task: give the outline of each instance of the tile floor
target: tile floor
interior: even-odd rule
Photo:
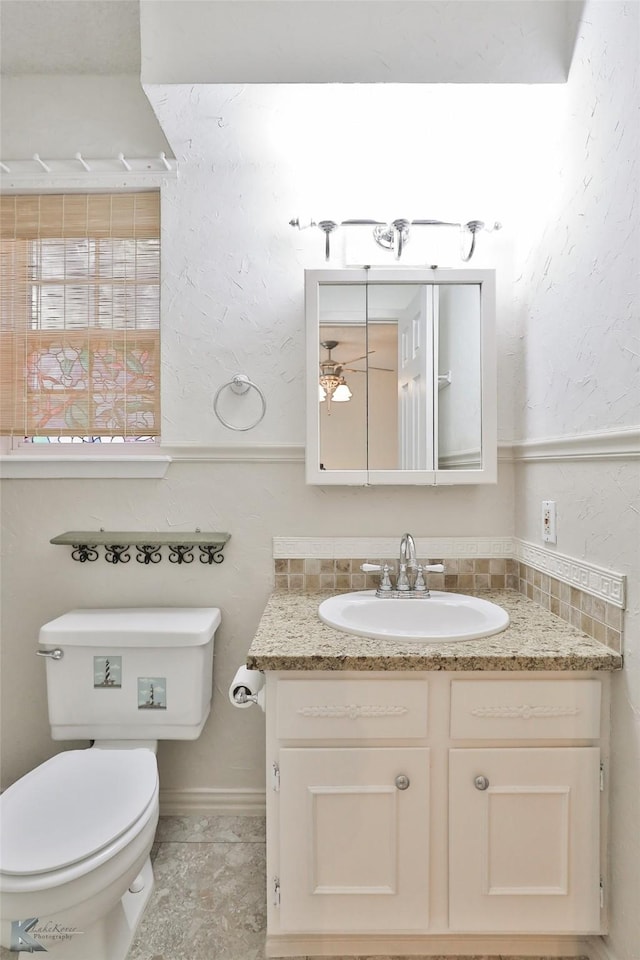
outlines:
[[[263,960],[266,923],[265,882],[265,822],[261,817],[165,817],[160,820],[153,853],[155,890],[127,960]],[[404,960],[400,957],[376,957],[359,960]],[[474,957],[463,960],[490,960],[485,957]],[[507,960],[537,960],[512,957]],[[428,960],[457,960],[433,957]],[[333,958],[333,960],[353,960],[353,958]],[[421,960],[415,956],[405,960]]]
[[[161,817],[152,854],[155,878],[155,888],[127,960],[263,960],[266,919],[265,886],[265,821],[259,817],[192,817]],[[0,960],[10,960],[16,955],[0,947]],[[403,960],[377,957],[360,960]],[[464,960],[490,960],[484,956]],[[429,960],[455,960],[455,958],[429,958]]]
[[[164,817],[160,819],[152,856],[155,876],[155,888],[127,960],[263,960],[266,919],[265,886],[265,823],[262,817]]]

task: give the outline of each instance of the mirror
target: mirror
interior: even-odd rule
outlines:
[[[420,269],[362,269],[307,271],[305,277],[307,324],[307,483],[404,484],[497,482],[495,351],[495,280],[493,271]]]

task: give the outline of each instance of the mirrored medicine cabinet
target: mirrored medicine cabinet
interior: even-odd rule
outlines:
[[[495,271],[479,270],[345,268],[338,270],[305,270],[305,300],[307,332],[307,429],[306,476],[308,484],[474,484],[497,482],[495,296]]]

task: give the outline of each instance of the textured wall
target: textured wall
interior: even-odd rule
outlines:
[[[304,435],[303,383],[304,366],[303,269],[325,267],[323,236],[317,228],[299,233],[287,224],[291,217],[311,215],[317,220],[363,217],[503,221],[503,231],[478,236],[477,251],[469,266],[498,269],[499,437],[512,439],[513,357],[520,347],[512,334],[512,255],[523,177],[533,178],[541,147],[557,112],[551,88],[432,86],[148,86],[147,91],[180,165],[180,178],[167,189],[163,205],[165,357],[164,439],[168,442],[302,442]],[[230,436],[211,412],[210,392],[241,368],[265,389],[270,409],[262,424],[247,437]],[[414,232],[402,263],[461,267],[459,231],[433,228]],[[344,263],[343,232],[332,237],[333,267]],[[372,258],[380,253],[366,229],[361,248]]]
[[[638,111],[639,9],[637,3],[591,2],[585,6],[568,85],[560,94],[564,119],[556,147],[543,168],[552,204],[542,211],[532,208],[518,244],[522,257],[516,289],[516,317],[523,346],[517,398],[516,435],[524,439],[604,432],[640,424],[639,315],[639,283],[640,219],[638,214],[640,119]],[[613,708],[613,753],[611,769],[611,949],[619,960],[636,960],[640,955],[640,925],[637,909],[638,895],[640,763],[640,484],[638,461],[618,461],[521,464],[516,471],[516,535],[535,543],[539,535],[541,499],[554,499],[558,506],[558,550],[627,574],[628,596],[624,638],[625,672],[615,678]]]
[[[638,375],[638,258],[640,247],[638,200],[640,156],[638,102],[638,7],[637,3],[590,2],[582,23],[568,86],[558,92],[564,117],[562,132],[541,171],[548,198],[542,222],[536,195],[522,213],[532,226],[520,234],[519,243],[524,255],[516,295],[525,346],[520,381],[518,435],[526,438],[597,432],[639,423],[639,393],[629,388]]]

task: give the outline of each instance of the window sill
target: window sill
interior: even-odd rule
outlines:
[[[77,456],[70,455],[60,456],[14,455],[0,456],[0,476],[4,479],[56,479],[67,478],[122,479],[156,479],[164,477],[172,460],[170,456]]]

